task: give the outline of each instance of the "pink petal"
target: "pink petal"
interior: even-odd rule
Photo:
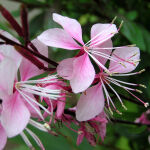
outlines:
[[[59,99],[62,101],[57,101],[57,108],[56,115],[58,119],[61,119],[62,117],[62,115],[64,112],[66,102],[65,104],[65,98],[64,98]]]
[[[118,32],[115,24],[102,24],[98,23],[100,24],[96,24],[92,26],[91,31],[91,40],[92,38],[91,45],[93,45],[99,43],[98,45],[106,41],[111,38],[114,34],[115,33],[117,33]],[[97,36],[95,39],[93,39],[95,36]]]
[[[87,89],[90,86],[94,79],[95,75],[95,71],[93,65],[92,65],[90,60],[87,54],[85,54],[76,58],[75,59],[73,63],[73,73],[71,81],[70,79],[70,84],[72,89],[74,93],[78,93],[83,91]]]
[[[55,29],[50,29],[45,31],[40,35],[38,36],[38,40],[39,40],[46,45],[49,46],[60,48],[72,50],[79,49],[82,47],[78,45],[74,40],[65,30],[57,28],[53,28]]]
[[[0,63],[0,98],[4,97],[4,96],[12,94],[13,90],[13,88],[15,77],[17,73],[17,67],[14,61],[10,58],[5,57]]]
[[[95,45],[96,49],[93,48],[94,51],[95,49],[95,51],[103,53],[109,56],[110,56],[110,55],[112,51],[112,49],[99,49],[102,48],[109,48],[113,47],[111,39],[108,40],[101,44],[97,46],[96,47]],[[98,60],[99,60],[100,63],[104,65],[106,64],[104,63],[106,63],[108,59],[104,58],[104,57],[93,54],[96,58]]]
[[[5,56],[12,58],[15,62],[17,66],[18,68],[21,62],[22,56],[17,52],[13,46],[7,45],[0,45],[0,52]],[[2,30],[0,30],[0,34],[1,34],[10,39],[18,43],[19,43],[18,40],[11,35],[7,32]],[[2,41],[1,38],[0,41]]]
[[[70,79],[72,78],[73,70],[73,63],[75,59],[76,58],[67,58],[69,59],[65,59],[59,63],[58,68],[57,66],[57,71],[58,75],[65,79],[71,80]]]
[[[140,59],[140,53],[139,48],[135,47],[126,47],[124,48],[119,48],[115,49],[112,55],[118,62],[119,63],[112,61],[110,61],[110,64],[109,69],[111,72],[126,73],[133,71],[137,66],[140,63],[138,62],[137,61],[136,65],[132,62],[136,61],[135,62]],[[120,62],[124,64],[122,66],[120,63]]]
[[[82,39],[82,31],[80,23],[76,20],[75,19],[71,19],[71,18],[59,15],[60,14],[53,13],[53,20],[62,26],[64,29],[66,31],[75,39],[80,43],[83,45],[84,45],[84,43]]]
[[[24,81],[30,79],[32,77],[42,74],[44,71],[37,68],[35,65],[25,58],[24,57],[20,66],[20,70],[21,80]],[[41,54],[47,57],[48,57],[48,47],[39,41],[40,40],[34,39],[32,42],[33,44]],[[43,61],[44,65],[47,66],[49,65],[47,63]]]
[[[104,105],[104,98],[102,89],[102,85],[98,84],[94,86],[88,89],[87,88],[86,95],[84,92],[81,96],[77,104],[76,117],[78,121],[84,121],[89,120],[93,118],[97,115],[103,111]]]
[[[17,135],[22,132],[28,123],[30,116],[29,110],[27,108],[23,102],[23,100],[17,92],[16,92],[6,100],[3,103],[3,109],[1,115],[1,122],[6,132],[8,137],[12,137]]]
[[[0,150],[3,150],[4,146],[5,147],[7,140],[7,136],[5,131],[2,125],[0,123]]]

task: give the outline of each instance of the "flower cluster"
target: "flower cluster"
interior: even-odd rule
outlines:
[[[121,114],[115,105],[111,94],[116,96],[125,110],[126,108],[118,92],[113,88],[112,84],[122,88],[147,107],[149,104],[144,102],[135,95],[134,92],[142,92],[136,88],[139,87],[146,87],[141,84],[129,83],[115,78],[118,76],[127,76],[141,74],[143,70],[138,72],[130,73],[132,71],[138,66],[140,59],[140,52],[139,48],[132,45],[113,47],[111,38],[120,31],[121,26],[117,29],[116,25],[112,23],[108,24],[104,24],[98,23],[92,26],[91,31],[91,38],[87,43],[83,43],[81,26],[77,20],[62,16],[55,13],[53,15],[53,20],[63,27],[61,28],[54,28],[45,31],[35,39],[31,41],[27,38],[26,34],[22,33],[18,24],[14,21],[10,21],[11,24],[20,36],[24,37],[25,42],[25,46],[21,44],[18,40],[5,31],[0,30],[0,84],[0,97],[1,101],[0,106],[0,149],[3,149],[6,143],[8,136],[10,138],[20,134],[23,139],[30,149],[34,149],[26,134],[27,131],[34,139],[41,149],[45,149],[38,137],[26,126],[29,124],[45,132],[47,132],[53,135],[57,135],[56,131],[50,127],[61,121],[68,128],[78,134],[77,141],[78,146],[82,141],[84,137],[88,140],[91,145],[96,145],[97,142],[96,133],[103,141],[106,134],[106,125],[109,119],[109,113],[113,113],[115,111],[120,114]],[[58,64],[48,58],[48,46],[65,49],[66,50],[78,50],[78,54],[72,58],[68,58],[63,60]],[[69,93],[81,94],[79,100],[73,108],[66,108],[66,102],[71,100]],[[10,15],[1,5],[1,10],[3,15]],[[72,129],[71,124],[75,124],[78,128],[78,130]],[[49,68],[48,63],[56,67],[57,68]],[[47,70],[48,75],[40,76]],[[93,64],[97,65],[98,69],[96,70]],[[69,80],[69,86],[67,81],[67,80]]]

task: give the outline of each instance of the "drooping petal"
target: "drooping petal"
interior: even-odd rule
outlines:
[[[13,46],[7,45],[0,45],[0,52],[5,56],[12,58],[15,62],[17,66],[18,68],[21,62],[22,58],[22,57],[15,49]],[[7,32],[2,30],[0,30],[0,34],[1,34],[6,37],[18,43],[19,43],[18,40],[11,35]],[[2,41],[1,38],[0,41]]]
[[[17,73],[17,67],[14,61],[10,58],[5,57],[0,63],[0,98],[3,98],[4,96],[12,94],[13,90],[14,81]]]
[[[72,77],[73,71],[73,63],[75,59],[76,58],[67,58],[69,59],[65,59],[60,62],[57,68],[57,72],[59,76],[63,77],[64,79],[68,79],[69,81]]]
[[[77,104],[76,111],[76,117],[78,121],[84,121],[89,120],[93,118],[97,115],[103,111],[104,105],[104,97],[101,84],[98,84],[94,86],[88,89],[87,89],[86,93],[83,93],[80,98]]]
[[[98,23],[98,24],[93,25],[91,29],[91,39],[94,39],[92,40],[90,45],[93,46],[96,44],[97,45],[98,43],[98,45],[106,41],[111,38],[114,34],[118,32],[115,24],[102,24]]]
[[[23,57],[22,62],[20,66],[20,70],[21,80],[24,81],[30,79],[30,78],[38,75],[43,73],[45,71],[41,70],[35,66],[35,65],[25,58],[24,59]],[[48,57],[48,47],[39,41],[40,40],[34,39],[32,42],[35,47],[36,47],[39,52],[40,53],[45,56]],[[47,66],[49,65],[47,63],[43,61],[44,65]]]
[[[7,140],[7,136],[5,131],[2,125],[0,123],[0,150],[3,150],[4,146],[5,147]]]
[[[75,39],[80,43],[83,45],[84,45],[84,43],[82,39],[82,31],[80,23],[76,20],[68,17],[59,15],[60,14],[53,13],[53,20],[62,26],[64,29],[66,31]]]
[[[112,57],[113,57],[119,62],[110,61],[110,64],[109,69],[111,72],[126,73],[133,71],[137,66],[140,63],[138,62],[140,58],[140,52],[139,48],[135,47],[126,47],[124,48],[119,48],[115,49],[112,55]],[[120,64],[121,63],[123,64]]]
[[[55,29],[50,29],[45,31],[40,35],[38,36],[38,40],[39,40],[46,45],[49,46],[60,48],[71,50],[79,49],[82,47],[78,45],[74,40],[65,30],[57,28],[53,28]]]
[[[6,132],[8,137],[12,137],[17,135],[23,131],[27,124],[29,120],[30,116],[29,110],[27,108],[23,102],[23,100],[18,93],[19,92],[16,92],[6,100],[3,103],[3,109],[1,115],[1,121],[2,125],[4,128]]]
[[[76,58],[75,59],[73,63],[73,72],[72,79],[70,81],[71,87],[74,93],[78,93],[83,91],[87,89],[90,86],[94,79],[95,75],[95,71],[93,65],[92,65],[88,55],[85,52],[85,54]]]

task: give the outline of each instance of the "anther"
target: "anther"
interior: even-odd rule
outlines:
[[[126,106],[122,104],[122,107],[126,110],[127,110]]]
[[[120,62],[118,63],[120,64],[126,68],[126,65],[124,63]]]
[[[52,130],[51,129],[48,123],[44,123],[44,127],[48,130]]]
[[[78,131],[79,136],[80,135],[83,134],[83,131]]]
[[[147,88],[145,85],[141,84],[139,84],[140,87]]]
[[[143,93],[141,90],[135,89],[135,91],[141,94]]]
[[[126,45],[129,47],[135,47],[136,45],[137,44],[134,44],[130,45]],[[133,57],[135,55],[134,53]],[[137,52],[136,54],[138,54]]]
[[[120,30],[124,22],[123,19],[121,22],[118,30]]]
[[[143,70],[139,71],[140,74],[146,71],[144,70],[146,69],[141,69]]]
[[[110,107],[108,108],[111,114],[113,115],[113,113]]]
[[[149,103],[144,103],[144,106],[147,108],[149,105]]]
[[[120,115],[122,115],[122,113],[117,110],[115,111]]]
[[[112,25],[114,23],[117,18],[117,16],[115,16],[111,23]]]

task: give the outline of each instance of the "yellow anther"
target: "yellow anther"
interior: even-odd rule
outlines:
[[[142,70],[138,72],[141,73],[145,72],[145,69],[142,69]]]
[[[122,107],[126,110],[127,110],[126,106],[122,104]]]
[[[135,89],[135,91],[141,94],[143,93],[141,90]]]
[[[120,64],[126,68],[126,65],[124,63],[120,62],[118,63]]]
[[[114,23],[117,18],[117,16],[115,16],[111,23],[112,25]]]
[[[113,115],[113,113],[110,107],[108,108],[111,114]]]
[[[49,130],[51,130],[51,129],[48,123],[44,123],[44,127]]]
[[[138,85],[142,87],[144,88],[147,88],[145,85],[141,84]]]
[[[78,131],[79,136],[80,135],[83,134],[83,131]]]
[[[122,113],[117,110],[115,111],[120,115],[122,115]]]
[[[119,29],[120,30],[124,22],[123,19],[120,24]]]
[[[126,45],[129,47],[135,47],[136,45],[137,44],[134,44],[130,45]],[[138,54],[137,52],[136,54]],[[134,55],[133,54],[133,56],[134,56]]]

